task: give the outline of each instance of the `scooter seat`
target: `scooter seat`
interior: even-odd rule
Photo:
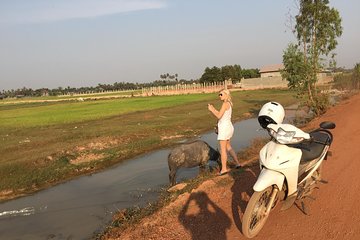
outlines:
[[[329,145],[331,142],[331,136],[326,132],[321,131],[317,131],[315,132],[311,132],[310,135],[313,140],[307,142],[303,142],[299,144],[295,144],[293,147],[299,148],[302,152],[300,163],[308,162],[317,158],[320,157],[326,145]]]

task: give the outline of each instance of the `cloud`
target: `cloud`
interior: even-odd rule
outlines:
[[[0,23],[33,23],[42,22],[59,21],[80,18],[89,18],[114,14],[135,11],[153,9],[158,9],[166,7],[166,0],[31,0],[33,1],[25,0],[13,0],[6,3],[0,1]]]

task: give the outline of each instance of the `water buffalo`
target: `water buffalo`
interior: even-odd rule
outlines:
[[[168,156],[168,164],[170,172],[169,175],[169,180],[172,186],[176,184],[176,173],[179,168],[184,167],[189,168],[199,166],[201,171],[205,168],[207,161],[212,160],[217,161],[220,166],[220,156],[219,152],[215,150],[205,142],[200,140],[198,140],[193,142],[189,143],[182,144],[178,146],[171,151]]]

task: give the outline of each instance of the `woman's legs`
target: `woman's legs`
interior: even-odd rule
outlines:
[[[240,166],[240,163],[238,159],[236,154],[231,145],[230,139],[226,141],[226,148],[227,150],[230,154],[233,159],[236,163],[236,166]]]
[[[228,171],[227,166],[227,140],[219,140],[220,147],[221,161],[221,169],[220,173],[224,173]]]

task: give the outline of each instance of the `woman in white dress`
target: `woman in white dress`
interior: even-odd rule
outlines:
[[[219,175],[223,175],[231,171],[227,167],[227,152],[231,155],[233,159],[236,163],[236,168],[240,168],[240,164],[236,155],[232,148],[230,140],[233,135],[234,131],[233,125],[231,121],[232,107],[232,101],[230,91],[226,89],[224,89],[219,92],[219,97],[223,102],[221,109],[217,111],[212,104],[208,104],[208,109],[218,120],[218,135],[217,140],[219,141],[221,158],[222,168]]]

